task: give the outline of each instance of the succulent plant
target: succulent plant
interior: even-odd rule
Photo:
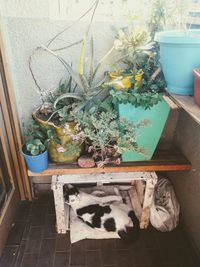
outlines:
[[[33,140],[26,143],[26,148],[28,152],[30,152],[31,155],[34,156],[38,155],[44,152],[46,148],[44,144],[42,143],[40,139],[33,139]]]

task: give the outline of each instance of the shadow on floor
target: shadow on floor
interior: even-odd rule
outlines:
[[[124,243],[120,240],[116,239],[100,240],[88,240],[80,241],[72,245],[70,244],[69,233],[64,235],[56,234],[55,229],[55,213],[52,193],[49,194],[41,196],[32,202],[21,202],[20,206],[15,219],[0,261],[1,267],[96,267],[199,267],[200,263],[197,263],[195,255],[191,249],[182,231],[181,226],[169,233],[161,233],[150,227],[146,230],[141,230],[140,238],[134,243],[130,245]]]

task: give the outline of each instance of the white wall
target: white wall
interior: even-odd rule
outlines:
[[[64,1],[52,0],[0,0],[1,6],[1,18],[2,28],[4,35],[11,77],[13,84],[21,127],[23,128],[32,112],[40,103],[39,95],[37,92],[37,88],[30,74],[28,66],[28,60],[34,49],[42,44],[46,44],[48,40],[69,25],[75,20],[75,15],[77,12],[77,18],[85,12],[91,5],[92,0],[81,0],[77,1],[73,0]],[[128,12],[124,2],[133,2],[124,0],[108,1],[100,1],[100,5],[93,23],[94,34],[95,56],[97,61],[109,50],[112,45],[113,39],[113,35],[111,31],[110,26],[114,24],[126,24],[128,19],[127,12]],[[33,69],[38,82],[43,89],[50,90],[54,89],[58,84],[61,78],[65,78],[67,74],[63,66],[51,55],[45,52],[39,52],[33,59]],[[61,47],[78,40],[83,36],[90,20],[91,12],[87,16],[64,34],[54,43],[52,47]],[[79,55],[81,46],[80,45],[68,50],[64,50],[61,54],[68,62],[73,62],[74,69],[78,67]],[[106,62],[102,71],[108,69],[111,59]],[[58,12],[58,3],[62,4],[60,12]],[[116,14],[116,10],[121,11],[121,15],[119,13]],[[112,9],[110,2],[114,2]],[[63,4],[68,3],[68,8]],[[117,15],[117,20],[113,14]],[[131,4],[131,7],[137,7]],[[75,7],[79,4],[79,8]],[[124,18],[120,22],[120,18]],[[104,17],[103,13],[107,14]]]

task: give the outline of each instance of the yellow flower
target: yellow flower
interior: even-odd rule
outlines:
[[[135,83],[135,89],[138,89],[140,87],[142,80],[144,72],[141,68],[136,74],[135,77],[134,76],[136,82]]]

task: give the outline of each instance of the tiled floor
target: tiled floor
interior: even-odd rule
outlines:
[[[120,240],[115,239],[103,240],[86,240],[70,245],[69,234],[63,235],[56,234],[55,229],[55,214],[52,194],[42,196],[37,200],[32,203],[22,202],[21,204],[0,261],[0,267],[6,267],[17,266],[24,267],[76,267],[132,267],[199,267],[200,264],[195,261],[195,256],[184,237],[180,225],[175,231],[168,233],[160,233],[151,227],[147,230],[142,230],[139,240],[130,245],[124,243]]]

